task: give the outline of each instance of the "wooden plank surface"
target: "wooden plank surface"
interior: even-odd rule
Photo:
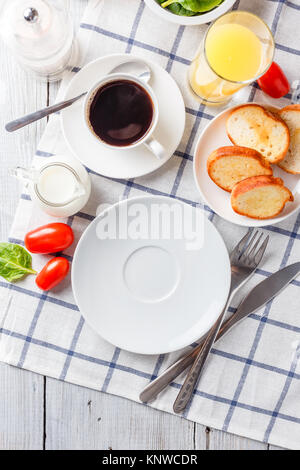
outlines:
[[[38,450],[43,449],[44,431],[44,415],[43,409],[44,401],[44,377],[0,363],[0,449],[9,450]]]
[[[2,43],[0,42],[1,67],[0,72],[0,102],[1,106],[0,131],[1,162],[0,169],[0,199],[1,203],[0,218],[0,240],[6,240],[14,215],[21,187],[18,181],[8,175],[8,169],[17,166],[27,166],[35,151],[36,143],[40,138],[46,123],[41,121],[14,134],[9,134],[4,131],[4,124],[16,116],[20,116],[35,109],[46,106],[47,102],[47,85],[38,83],[25,73],[16,63]],[[0,449],[43,449],[44,403],[44,377],[0,363]]]
[[[46,408],[46,449],[53,449],[135,449],[194,449],[194,423],[174,416],[151,409],[141,404],[137,404],[131,401],[92,390],[67,384],[60,383],[51,379],[47,379]]]
[[[180,449],[267,449],[266,445],[190,422],[182,418],[163,413],[124,399],[62,382],[1,364],[0,369],[0,449]],[[3,124],[13,118],[24,114],[53,102],[58,88],[57,84],[50,85],[38,83],[17,66],[7,50],[0,44],[1,63],[0,76],[0,101],[2,108],[0,127],[1,164],[0,171],[0,197],[2,210],[0,214],[0,229],[1,239],[6,239],[14,214],[20,189],[18,182],[7,176],[7,168],[19,165],[28,166],[45,125],[45,119],[14,134],[7,134],[3,129]],[[71,2],[76,26],[78,24],[87,0],[78,0]]]
[[[267,450],[267,445],[260,442],[245,438],[240,437],[232,434],[217,430],[211,429],[209,439],[209,446],[210,450],[229,450],[227,449],[234,450]]]

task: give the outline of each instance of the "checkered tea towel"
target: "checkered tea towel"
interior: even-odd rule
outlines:
[[[189,420],[250,438],[288,448],[300,449],[300,342],[300,279],[293,281],[284,292],[259,311],[245,320],[215,345],[191,405],[184,415]],[[106,342],[87,326],[74,301],[69,278],[53,291],[44,294],[36,286],[32,275],[13,285],[0,280],[0,359],[7,363],[52,377],[138,401],[139,392],[179,356],[180,352],[158,356],[139,356],[119,349]],[[199,133],[219,111],[198,104],[189,93],[186,86],[186,76],[188,65],[208,25],[185,27],[165,22],[155,15],[139,0],[90,0],[80,26],[78,37],[83,59],[63,81],[57,99],[61,99],[68,83],[84,64],[98,57],[112,53],[126,52],[157,62],[173,76],[181,89],[186,107],[186,126],[183,138],[175,154],[159,171],[147,176],[128,181],[112,180],[92,173],[92,196],[84,210],[68,220],[74,230],[77,241],[92,219],[100,202],[116,202],[119,198],[145,194],[170,195],[191,204],[201,201],[192,176],[192,161],[195,142]],[[270,25],[276,40],[276,59],[286,72],[291,82],[299,77],[300,63],[300,0],[240,0],[234,7],[254,11]],[[300,215],[296,214],[279,225],[264,228],[270,236],[270,245],[263,264],[249,283],[246,290],[280,268],[300,259]],[[11,234],[11,241],[21,243],[27,230],[54,220],[34,209],[28,194],[22,194]],[[45,159],[50,155],[67,151],[60,127],[60,116],[53,115],[36,152],[36,159]],[[230,250],[246,230],[227,223],[205,206],[204,211],[221,233]],[[182,381],[181,376],[163,392],[152,406],[169,413]],[[254,84],[243,91],[245,100],[262,102],[267,99]],[[45,256],[34,256],[34,265],[37,270],[45,264]],[[289,97],[282,99],[279,104],[284,105],[291,101]],[[71,261],[73,252],[72,248],[65,252]],[[239,297],[234,300],[231,309],[238,304]]]

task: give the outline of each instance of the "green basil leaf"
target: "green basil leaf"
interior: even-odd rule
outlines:
[[[177,0],[173,0],[173,4],[172,2],[167,8],[169,10],[174,14],[176,14],[180,16],[194,16],[196,13],[193,12],[184,8]],[[158,3],[161,4],[165,2],[167,0],[157,0]]]
[[[174,13],[183,16],[191,16],[209,11],[220,5],[225,0],[157,0],[159,4],[161,4],[163,8],[167,8]]]
[[[180,16],[195,16],[196,13],[186,9],[178,3],[177,2],[172,4],[168,7],[168,8],[171,12]]]
[[[30,254],[21,246],[16,244],[8,243],[0,243],[0,275],[5,279],[10,282],[14,282],[20,279],[29,274],[37,274],[32,268],[32,258]]]
[[[193,12],[202,13],[209,11],[218,6],[224,1],[222,0],[181,0],[180,3],[185,9],[193,11]]]

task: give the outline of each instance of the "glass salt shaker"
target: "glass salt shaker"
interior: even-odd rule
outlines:
[[[69,13],[69,0],[1,0],[0,11],[0,34],[5,42],[21,65],[32,73],[38,78],[42,80],[55,81],[61,79],[64,71],[72,68],[75,64],[78,53],[77,44],[74,38],[73,22]]]
[[[294,104],[300,104],[300,80],[295,80],[292,82],[291,89],[292,96],[291,99],[291,103]]]

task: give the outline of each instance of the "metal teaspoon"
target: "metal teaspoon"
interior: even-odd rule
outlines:
[[[9,132],[13,132],[45,117],[61,110],[71,105],[80,99],[88,93],[84,92],[76,97],[53,105],[34,112],[12,121],[6,124],[5,129]],[[112,69],[109,73],[129,73],[132,75],[137,77],[146,82],[148,82],[151,76],[151,71],[147,64],[141,61],[130,61],[119,65]]]

